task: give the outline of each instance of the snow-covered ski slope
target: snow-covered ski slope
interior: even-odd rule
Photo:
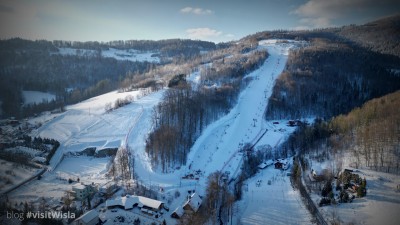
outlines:
[[[312,216],[305,207],[298,192],[294,190],[287,175],[287,171],[278,170],[273,167],[275,166],[269,166],[269,167],[261,171],[245,183],[243,197],[241,201],[239,201],[239,215],[236,216],[240,219],[240,224],[247,225],[269,224],[274,225],[306,225],[311,224]]]
[[[263,65],[258,69],[246,76],[253,79],[245,90],[240,93],[238,103],[228,114],[209,126],[207,128],[196,142],[191,151],[188,157],[188,164],[192,170],[201,170],[208,174],[219,170],[223,172],[228,171],[232,174],[238,168],[241,157],[239,150],[247,143],[254,144],[268,128],[266,123],[263,117],[275,80],[283,70],[286,63],[289,48],[294,44],[277,44],[273,41],[260,42],[260,48],[267,48],[269,56]],[[267,131],[266,136],[269,136]]]
[[[163,91],[156,92],[144,97],[141,90],[122,93],[112,92],[89,99],[78,104],[67,107],[65,112],[46,123],[37,130],[33,132],[34,135],[43,137],[52,138],[60,141],[61,145],[60,147],[50,162],[50,169],[54,167],[61,161],[63,154],[70,152],[81,151],[89,147],[96,147],[97,149],[112,148],[117,148],[124,144],[127,135],[138,122],[144,120],[151,125],[151,111],[161,98]],[[132,96],[135,101],[127,106],[116,109],[109,113],[105,112],[105,104],[110,103],[113,105],[116,99],[124,99],[128,96]],[[142,118],[144,114],[149,117]],[[144,144],[144,139],[140,142]]]
[[[181,167],[180,169],[168,174],[164,174],[156,170],[153,170],[149,159],[146,155],[144,145],[138,140],[142,140],[142,133],[146,133],[149,126],[148,122],[140,120],[141,125],[137,125],[136,133],[132,133],[129,137],[128,144],[134,151],[135,159],[135,171],[143,182],[150,184],[157,184],[167,189],[177,187],[177,185],[199,185],[204,187],[206,178],[209,174],[219,170],[223,172],[230,171],[232,176],[238,173],[242,157],[239,151],[240,147],[247,143],[253,143],[260,138],[265,131],[268,130],[260,142],[275,146],[294,129],[288,128],[283,124],[278,126],[266,121],[263,117],[275,80],[283,70],[287,59],[290,48],[295,47],[296,43],[279,43],[275,40],[270,40],[266,41],[261,41],[259,48],[268,50],[269,56],[261,67],[246,76],[253,79],[245,89],[240,94],[237,105],[226,115],[208,126],[194,144],[189,153],[186,166]],[[203,175],[198,182],[193,180],[181,180],[180,177],[198,170],[201,171]],[[278,128],[282,132],[275,132]]]

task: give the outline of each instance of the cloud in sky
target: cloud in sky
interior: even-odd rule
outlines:
[[[209,9],[197,8],[189,7],[185,7],[180,10],[181,13],[189,14],[202,15],[208,15],[213,14],[213,11]]]
[[[290,13],[301,17],[300,22],[302,28],[308,27],[309,28],[315,28],[331,26],[336,26],[338,20],[344,20],[349,18],[358,17],[360,21],[366,22],[366,20],[371,20],[373,17],[393,14],[400,8],[400,2],[396,0],[330,0],[308,0],[306,3],[301,5]]]
[[[224,33],[221,31],[217,31],[217,30],[205,27],[203,28],[195,28],[187,29],[186,31],[187,35],[190,39],[207,40],[212,40],[217,39]]]

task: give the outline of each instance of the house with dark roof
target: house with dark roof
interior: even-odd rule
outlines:
[[[193,193],[183,206],[183,208],[185,212],[197,212],[202,203],[202,199],[200,197],[197,193]]]
[[[177,219],[181,218],[184,214],[185,212],[182,206],[178,206],[173,212],[171,215],[171,217]]]
[[[175,209],[171,215],[172,218],[180,219],[185,213],[196,213],[199,209],[202,203],[202,199],[201,198],[197,193],[192,193],[194,194],[190,195],[188,199],[183,206],[179,206]]]
[[[289,164],[287,159],[276,159],[274,163],[275,169],[282,169],[284,170],[288,169],[290,164]]]

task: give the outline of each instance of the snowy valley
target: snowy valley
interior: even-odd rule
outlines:
[[[32,131],[32,135],[59,140],[61,144],[56,153],[52,158],[42,179],[30,182],[7,195],[16,202],[30,201],[36,204],[44,198],[49,205],[59,206],[59,200],[74,184],[68,184],[67,179],[77,180],[86,184],[94,183],[103,187],[112,180],[106,176],[109,158],[99,158],[75,154],[89,148],[94,148],[100,153],[103,149],[118,148],[128,146],[135,160],[134,165],[134,171],[140,183],[152,189],[156,188],[157,198],[165,201],[178,192],[184,196],[187,190],[193,190],[201,196],[205,196],[207,185],[207,176],[216,171],[221,171],[230,175],[228,179],[236,179],[241,169],[245,152],[241,151],[243,146],[247,143],[254,144],[254,148],[265,146],[275,147],[289,135],[295,129],[286,125],[287,121],[281,121],[277,124],[263,119],[265,108],[275,80],[284,68],[289,50],[297,43],[280,43],[273,40],[260,42],[259,48],[266,49],[270,55],[260,68],[242,78],[251,80],[248,85],[242,92],[235,107],[226,115],[209,125],[203,132],[190,151],[186,165],[168,174],[153,169],[145,151],[145,142],[148,134],[152,128],[152,109],[161,99],[163,90],[147,94],[145,90],[121,93],[113,92],[90,99],[78,104],[66,107],[66,112],[53,115],[49,118],[45,115],[32,119],[31,123],[44,123],[41,127]],[[275,201],[292,201],[299,205],[300,196],[291,190],[290,181],[283,172],[278,180],[287,184],[285,191],[289,191],[293,194],[283,195]],[[166,220],[168,224],[178,222],[169,216],[172,211],[182,206],[184,200],[180,197],[167,202],[171,212],[164,214],[158,221]],[[105,111],[105,104],[131,95],[133,101],[128,105],[109,112]],[[245,210],[254,206],[249,205],[248,199],[245,204],[237,203],[237,214],[234,219],[245,221],[253,215]],[[196,179],[183,179],[183,177],[197,172]],[[304,211],[304,221],[310,220],[310,216]]]
[[[339,30],[289,31],[260,32],[237,41],[216,45],[210,42],[182,40],[114,42],[104,43],[90,42],[30,43],[47,46],[43,54],[60,64],[72,62],[65,79],[55,79],[53,88],[32,80],[35,92],[22,85],[17,95],[23,96],[5,113],[20,112],[0,121],[0,206],[5,213],[0,214],[0,224],[169,224],[324,224],[397,224],[400,209],[399,142],[399,77],[383,68],[396,66],[400,61],[338,38]],[[47,217],[43,220],[26,217],[32,212],[63,212],[68,218]],[[90,71],[101,64],[111,72],[102,71],[104,77],[70,75],[83,71]],[[368,63],[377,62],[365,69],[364,60]],[[354,62],[343,62],[352,57],[357,58]]]

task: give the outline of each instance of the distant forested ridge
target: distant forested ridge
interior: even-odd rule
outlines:
[[[310,46],[292,51],[289,56],[286,68],[277,80],[272,95],[270,99],[266,116],[271,119],[292,118],[298,118],[311,116],[324,117],[329,118],[335,115],[348,112],[354,108],[360,106],[367,100],[387,94],[400,89],[400,77],[393,73],[390,69],[400,65],[400,58],[393,56],[385,55],[367,50],[362,47],[355,46],[349,43],[332,40],[325,38],[314,38],[310,40]]]
[[[160,64],[143,61],[136,61],[118,60],[100,55],[102,51],[112,48],[119,49],[132,49],[145,52],[150,50],[161,60],[161,65],[173,62],[185,60],[198,56],[203,52],[211,51],[219,47],[211,42],[175,39],[158,41],[133,41],[88,42],[54,41],[39,40],[33,41],[15,38],[0,41],[0,84],[0,97],[2,117],[15,117],[19,118],[31,115],[45,110],[49,110],[86,99],[118,88],[120,84],[126,77],[144,73],[156,68]],[[54,93],[57,97],[55,101],[22,107],[23,98],[21,90],[31,90]],[[69,55],[58,54],[61,48],[70,48],[84,50],[94,50],[93,54]]]
[[[328,118],[351,111],[354,107],[358,107],[368,100],[388,94],[400,89],[400,58],[396,50],[399,46],[399,32],[400,16],[397,16],[359,26],[354,25],[337,28],[332,28],[301,31],[283,31],[261,32],[246,38],[258,40],[273,38],[304,40],[310,42],[308,47],[295,49],[290,52],[285,70],[278,78],[268,105],[266,119],[298,118],[311,116]],[[355,38],[359,35],[366,38]]]
[[[385,54],[394,55],[400,58],[400,14],[388,17],[359,26],[353,25],[345,26],[340,29],[334,31],[337,35],[352,41],[364,47],[373,51]]]

